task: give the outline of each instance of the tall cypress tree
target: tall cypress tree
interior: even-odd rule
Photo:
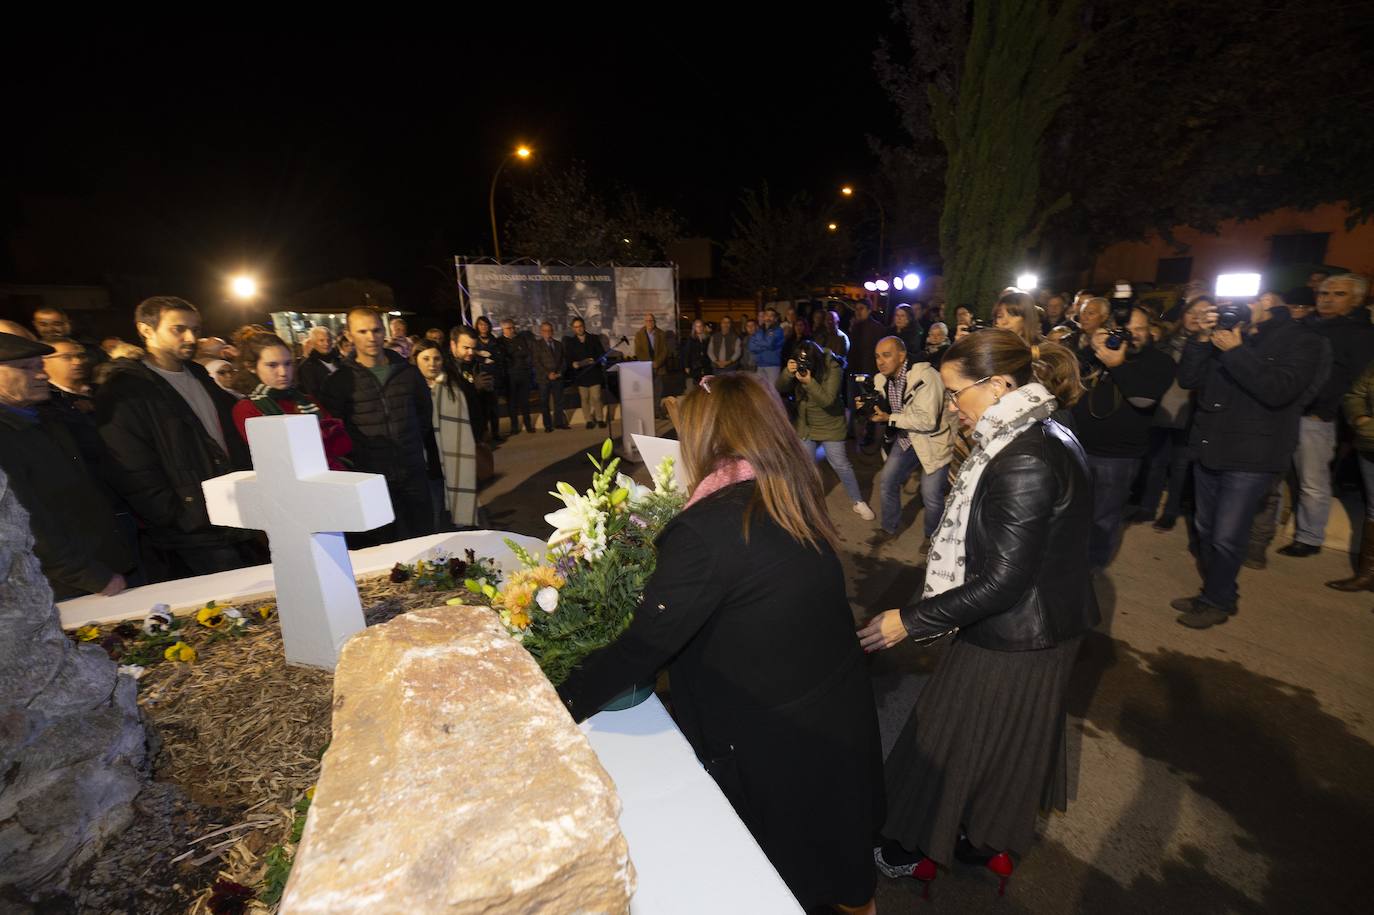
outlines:
[[[912,67],[896,66],[885,49],[879,53],[879,73],[898,103],[912,99],[922,84],[929,107],[929,126],[945,151],[945,195],[939,231],[946,297],[951,305],[969,304],[986,313],[999,290],[1010,283],[1030,247],[1034,246],[1047,219],[1070,205],[1068,194],[1050,202],[1041,198],[1041,161],[1047,129],[1067,98],[1070,82],[1080,67],[1085,47],[1080,26],[1080,0],[905,0],[899,14],[909,30],[913,56]],[[906,125],[917,141],[925,126],[908,117]],[[932,40],[941,35],[943,48]]]

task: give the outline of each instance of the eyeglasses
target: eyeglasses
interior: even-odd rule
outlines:
[[[995,376],[990,375],[983,377],[969,385],[957,390],[946,392],[946,403],[958,407],[958,399],[962,394],[971,389],[989,381]]]

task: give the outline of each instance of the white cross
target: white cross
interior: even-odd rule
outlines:
[[[239,471],[203,482],[209,518],[213,524],[262,530],[268,535],[277,594],[277,607],[288,664],[334,669],[342,643],[366,626],[343,531],[367,531],[394,520],[385,478],[378,474],[328,471],[317,416],[310,414],[254,417],[245,423],[255,471]]]

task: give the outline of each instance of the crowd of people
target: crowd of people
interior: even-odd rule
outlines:
[[[1237,616],[1241,567],[1264,569],[1290,481],[1295,538],[1277,552],[1297,560],[1321,550],[1341,461],[1356,461],[1365,490],[1365,521],[1356,571],[1328,587],[1374,592],[1374,331],[1365,276],[1314,274],[1307,288],[1227,301],[1190,287],[1164,311],[1145,305],[1124,282],[1105,295],[1008,288],[990,306],[987,326],[968,305],[955,309],[951,334],[940,303],[763,310],[713,327],[699,320],[679,344],[652,317],[618,350],[574,320],[569,335],[487,320],[417,337],[368,307],[349,311],[341,335],[315,326],[298,350],[263,327],[247,326],[227,340],[202,336],[199,309],[183,299],[158,296],[139,303],[134,316],[141,344],[79,342],[63,314],[43,308],[28,327],[0,325],[0,463],[32,517],[37,552],[57,596],[116,593],[132,583],[217,571],[264,559],[257,534],[210,524],[200,483],[249,463],[248,419],[265,415],[314,413],[330,464],[385,475],[396,519],[358,542],[380,542],[482,524],[477,494],[483,456],[506,435],[535,431],[529,403],[536,393],[545,433],[568,427],[564,387],[575,388],[587,429],[608,426],[607,366],[621,356],[652,363],[656,392],[680,369],[687,392],[661,400],[674,419],[692,492],[688,507],[662,534],[658,569],[625,637],[593,657],[559,689],[574,716],[585,717],[622,688],[668,663],[682,729],[799,900],[871,910],[875,872],[929,881],[954,858],[983,865],[1005,880],[1032,839],[1036,809],[1066,804],[1065,711],[1068,677],[1081,637],[1100,621],[1092,574],[1112,564],[1130,522],[1168,532],[1185,520],[1200,587],[1170,604],[1180,625],[1203,630]],[[852,622],[819,463],[829,464],[856,515],[878,524],[870,549],[888,549],[902,529],[904,486],[918,472],[925,584],[904,606],[877,613],[848,641],[838,633]],[[884,768],[861,653],[953,634]],[[851,456],[877,448],[882,464],[866,501]]]

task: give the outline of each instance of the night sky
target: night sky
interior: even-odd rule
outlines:
[[[897,139],[894,110],[873,75],[873,49],[890,24],[886,2],[868,0],[807,21],[744,21],[724,7],[674,7],[679,23],[659,22],[639,5],[632,25],[583,17],[425,23],[407,35],[353,38],[233,33],[191,38],[139,33],[12,49],[4,61],[14,128],[4,148],[7,187],[0,203],[8,243],[0,257],[0,278],[32,282],[100,283],[105,276],[130,277],[188,297],[218,298],[223,275],[247,267],[265,279],[270,297],[343,276],[372,277],[394,285],[402,306],[425,296],[456,253],[490,253],[486,195],[492,170],[517,139],[533,144],[542,162],[556,167],[580,160],[597,183],[620,182],[684,215],[689,233],[725,239],[740,189],[767,180],[780,197],[802,188],[821,198],[873,169],[867,134]],[[511,166],[502,183],[525,180],[520,168]]]

